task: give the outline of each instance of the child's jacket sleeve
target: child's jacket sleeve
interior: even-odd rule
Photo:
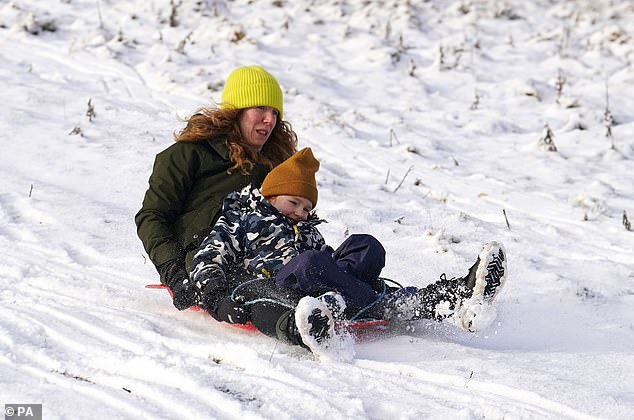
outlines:
[[[219,302],[231,293],[227,276],[243,261],[245,232],[241,222],[239,210],[226,211],[219,219],[211,232],[203,242],[192,260],[190,277],[198,294],[200,305],[212,314],[216,313]]]

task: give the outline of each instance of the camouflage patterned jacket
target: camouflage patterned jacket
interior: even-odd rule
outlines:
[[[208,310],[214,311],[213,306],[230,294],[234,287],[240,283],[236,278],[273,278],[279,270],[294,257],[305,251],[327,249],[324,239],[316,227],[322,220],[315,218],[297,223],[278,212],[260,193],[258,189],[250,185],[240,191],[231,193],[225,198],[221,215],[210,234],[206,237],[192,261],[190,277],[199,296],[198,304]]]

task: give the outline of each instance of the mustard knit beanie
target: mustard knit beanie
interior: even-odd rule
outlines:
[[[287,195],[303,197],[309,200],[313,203],[313,207],[317,205],[318,194],[315,175],[319,168],[320,164],[315,158],[311,149],[307,147],[299,151],[276,167],[271,170],[264,180],[260,191],[264,197],[269,197],[281,195]]]
[[[282,91],[276,79],[269,73],[260,66],[244,66],[236,69],[229,75],[225,83],[222,95],[222,106],[228,106],[240,109],[258,106],[270,106],[278,110],[280,121],[283,116],[283,96]]]

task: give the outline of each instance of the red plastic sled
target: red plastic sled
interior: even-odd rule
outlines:
[[[374,332],[386,330],[391,322],[386,320],[368,319],[361,319],[363,320],[347,321],[338,321],[336,327],[345,329],[356,335],[365,336],[373,333]],[[249,331],[257,332],[258,331],[254,325],[250,322],[243,324],[228,324],[233,327]],[[166,289],[172,298],[173,296],[171,291],[166,285],[160,284],[149,284],[144,287],[151,289]],[[198,311],[204,311],[203,309],[197,306],[192,306],[187,310]]]
[[[228,324],[233,327],[250,331],[258,332],[254,325],[250,322],[244,324]],[[173,299],[173,294],[171,290],[166,285],[160,284],[149,284],[144,287],[151,289],[166,289]],[[205,311],[198,306],[192,306],[187,310],[198,311]]]

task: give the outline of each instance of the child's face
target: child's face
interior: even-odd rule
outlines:
[[[280,196],[275,196],[268,199],[271,204],[282,214],[297,222],[299,221],[306,220],[313,208],[312,202],[305,198],[297,196],[279,195]]]

